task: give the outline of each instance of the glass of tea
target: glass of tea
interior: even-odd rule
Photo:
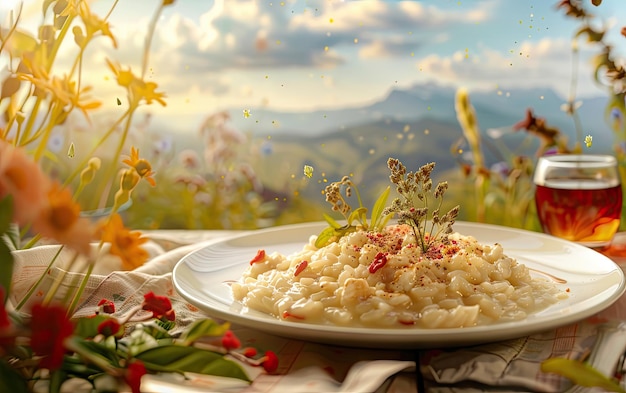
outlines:
[[[603,248],[608,246],[619,227],[622,205],[622,190],[616,157],[609,155],[582,155],[564,154],[540,157],[534,174],[535,192],[535,200],[538,217],[544,232],[558,237],[576,242],[592,248]]]

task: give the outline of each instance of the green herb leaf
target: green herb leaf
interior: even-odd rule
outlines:
[[[336,236],[337,236],[335,228],[331,227],[327,227],[318,235],[314,245],[318,248],[324,247],[326,245]]]
[[[348,225],[351,226],[354,221],[360,222],[365,228],[367,225],[367,209],[363,207],[360,207],[352,211],[348,218]]]
[[[576,384],[585,387],[599,387],[608,391],[625,393],[625,391],[617,384],[612,380],[592,367],[588,364],[577,360],[562,358],[551,358],[541,362],[541,370],[546,373],[553,373],[558,374],[567,378]]]
[[[220,376],[250,381],[244,370],[236,363],[225,358],[222,354],[189,346],[173,345],[169,345],[151,348],[134,356],[143,362],[145,366],[148,370],[164,372],[191,372],[203,374]]]
[[[389,218],[392,216],[390,215],[383,215],[383,212],[386,206],[389,194],[390,194],[390,186],[388,186],[381,194],[377,199],[374,204],[372,209],[371,218],[371,228],[374,230],[381,230],[386,222],[384,219],[385,216]]]

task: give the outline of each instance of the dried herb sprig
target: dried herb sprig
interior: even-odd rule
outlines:
[[[378,231],[382,230],[392,216],[383,214],[390,191],[390,186],[383,191],[374,204],[371,213],[371,220],[369,224],[367,218],[368,209],[364,207],[357,187],[349,176],[345,176],[338,182],[333,182],[326,187],[324,192],[326,197],[326,201],[332,205],[332,210],[341,213],[346,221],[346,225],[341,225],[329,215],[324,214],[324,218],[328,222],[329,226],[318,235],[315,245],[320,248],[331,242],[336,241],[343,236],[349,233],[360,229]],[[353,210],[348,200],[352,195],[353,191],[357,199],[359,207]]]
[[[409,225],[412,229],[418,245],[424,252],[444,234],[451,233],[453,225],[459,213],[458,205],[441,216],[440,211],[444,195],[448,187],[447,181],[438,183],[433,193],[433,182],[430,176],[435,166],[434,162],[421,166],[417,172],[408,172],[405,166],[398,159],[389,158],[387,164],[391,172],[390,181],[396,185],[396,189],[400,196],[394,199],[391,205],[383,210],[383,215],[396,214],[399,223]],[[430,199],[431,195],[435,198],[436,207],[431,214],[430,231],[427,227]]]

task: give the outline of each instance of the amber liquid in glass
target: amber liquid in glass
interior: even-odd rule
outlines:
[[[594,179],[580,180],[552,180],[548,186],[537,185],[535,197],[537,211],[543,231],[555,236],[580,243],[592,247],[600,247],[607,246],[619,228],[622,204],[622,185],[612,186]]]

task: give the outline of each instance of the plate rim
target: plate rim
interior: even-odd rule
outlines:
[[[271,316],[244,315],[240,313],[224,311],[208,305],[187,290],[179,278],[182,269],[188,268],[186,264],[200,252],[217,244],[239,240],[258,235],[267,235],[272,233],[298,229],[321,228],[328,223],[321,221],[299,223],[281,225],[239,233],[202,242],[202,246],[184,255],[175,265],[172,271],[172,280],[177,293],[185,300],[202,310],[210,317],[221,319],[245,327],[284,337],[308,341],[349,346],[390,348],[390,346],[407,345],[413,348],[441,347],[441,345],[431,345],[426,341],[436,335],[436,344],[441,344],[442,340],[449,342],[449,346],[464,345],[472,342],[478,344],[521,337],[571,324],[589,317],[607,308],[618,300],[626,290],[626,276],[621,267],[605,255],[598,253],[598,258],[607,260],[616,268],[610,271],[619,274],[619,282],[611,294],[601,301],[583,310],[536,324],[527,319],[490,325],[484,325],[461,328],[381,328],[340,326],[305,323],[280,320]],[[457,221],[455,225],[467,226],[495,230],[502,230],[517,234],[524,234],[578,248],[584,246],[540,232],[493,224],[464,221]],[[387,336],[380,342],[368,342],[375,339],[381,336]],[[520,334],[521,325],[527,325],[526,333]],[[483,338],[487,331],[493,336],[489,339]],[[602,291],[606,291],[616,285],[611,285]],[[307,239],[303,239],[303,245]],[[311,235],[317,234],[312,231]]]

